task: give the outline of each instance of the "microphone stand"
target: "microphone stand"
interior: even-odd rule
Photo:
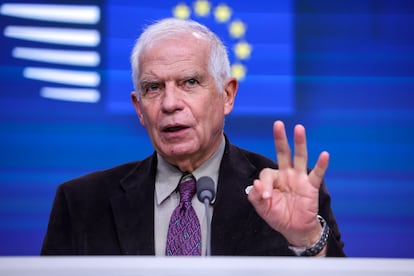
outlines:
[[[211,256],[211,230],[210,207],[209,209],[210,201],[208,197],[204,198],[205,211],[207,228],[206,239],[206,256]]]
[[[197,190],[197,197],[201,203],[204,203],[206,219],[206,231],[207,229],[206,238],[206,256],[211,256],[211,223],[210,206],[209,206],[215,197],[215,193],[214,182],[211,177],[205,176],[204,176],[199,179],[198,179],[196,184]]]

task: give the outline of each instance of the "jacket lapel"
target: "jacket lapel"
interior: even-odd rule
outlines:
[[[239,149],[231,145],[227,141],[224,155],[221,163],[217,189],[217,193],[216,200],[214,204],[214,209],[212,223],[212,254],[217,255],[236,255],[237,250],[237,246],[243,238],[244,232],[243,230],[247,228],[249,221],[249,217],[253,216],[254,210],[247,198],[245,191],[246,187],[252,184],[255,177],[257,177],[258,172],[255,166],[250,163]]]
[[[120,184],[123,191],[120,195],[114,196],[111,200],[112,209],[117,231],[118,238],[121,249],[121,254],[138,255],[155,255],[154,240],[154,189],[156,166],[156,156],[154,153],[152,156],[141,162],[127,175],[122,179]]]

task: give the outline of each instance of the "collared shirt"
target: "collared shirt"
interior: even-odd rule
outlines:
[[[155,201],[154,214],[155,254],[158,256],[164,256],[165,252],[167,236],[170,218],[174,210],[178,206],[180,199],[179,192],[175,192],[183,173],[176,167],[168,163],[159,155],[157,155],[158,160],[156,177],[155,182]],[[203,176],[208,176],[212,178],[215,184],[215,190],[217,190],[217,186],[219,170],[225,147],[225,140],[224,136],[218,149],[211,157],[192,173],[197,180]],[[195,195],[192,200],[192,204],[198,217],[200,223],[202,239],[202,254],[204,254],[206,247],[206,238],[207,228],[205,214],[204,204],[199,201]],[[212,214],[212,206],[210,206],[210,214]]]

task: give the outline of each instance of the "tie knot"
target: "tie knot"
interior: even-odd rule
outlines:
[[[190,202],[196,191],[196,182],[194,176],[191,174],[186,174],[182,176],[182,177],[179,184],[180,200],[180,202]]]

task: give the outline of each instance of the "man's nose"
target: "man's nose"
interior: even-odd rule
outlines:
[[[161,105],[162,111],[166,113],[171,113],[182,109],[182,101],[181,96],[182,96],[175,82],[167,82],[165,85],[164,97],[163,97]]]

